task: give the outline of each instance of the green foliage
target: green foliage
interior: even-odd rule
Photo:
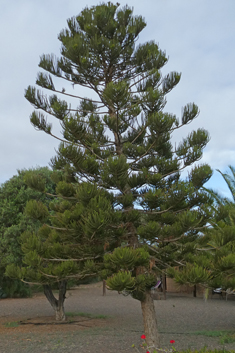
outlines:
[[[108,286],[109,287],[114,290],[116,290],[120,292],[124,290],[130,291],[134,290],[135,282],[135,278],[132,277],[130,272],[125,271],[121,271],[116,274],[115,273],[112,277],[108,278],[106,282]]]
[[[47,207],[40,201],[33,200],[29,200],[26,205],[25,210],[26,215],[41,222],[45,221],[48,218],[49,214]]]
[[[42,193],[45,191],[46,186],[46,182],[45,178],[42,177],[42,175],[38,175],[38,173],[36,173],[32,170],[28,171],[27,171],[24,176],[24,181],[27,186]]]
[[[116,248],[112,254],[106,254],[104,257],[104,262],[106,266],[111,266],[117,270],[120,269],[126,270],[130,270],[134,268],[134,267],[143,266],[148,266],[150,257],[149,253],[142,248],[137,249],[133,249],[125,247],[126,248]]]
[[[223,197],[212,190],[207,190],[213,199],[214,201],[213,213],[214,213],[213,227],[211,227],[207,230],[205,238],[208,244],[211,248],[212,257],[210,266],[212,275],[212,279],[209,284],[213,287],[221,287],[225,290],[235,288],[235,282],[234,278],[235,272],[235,258],[234,254],[235,244],[235,215],[234,192],[234,167],[229,166],[232,175],[226,174],[220,172],[227,184],[233,198],[233,201]]]
[[[230,165],[229,167],[231,174],[232,175],[226,174],[228,173],[223,173],[219,170],[217,170],[222,176],[225,181],[226,182],[231,194],[232,198],[233,198],[233,202],[235,202],[235,169],[234,167]]]
[[[30,288],[22,282],[18,280],[12,280],[4,276],[5,270],[7,265],[13,264],[21,266],[22,264],[22,253],[20,241],[21,234],[26,231],[33,232],[37,230],[40,225],[39,221],[30,219],[24,212],[26,205],[28,201],[34,202],[41,201],[45,205],[49,205],[50,200],[47,194],[39,192],[28,187],[27,182],[35,182],[38,177],[39,182],[36,182],[36,189],[43,190],[49,193],[54,193],[55,189],[55,184],[50,180],[51,171],[46,167],[33,170],[26,170],[18,171],[18,174],[0,186],[0,248],[1,260],[0,271],[1,275],[0,284],[5,295],[12,297],[17,296],[30,296]]]
[[[191,171],[190,176],[190,180],[191,180],[193,185],[198,188],[202,187],[204,183],[205,183],[209,180],[210,172],[210,167],[207,165],[203,165],[199,167],[197,166],[195,166]]]
[[[1,292],[0,295],[1,298],[6,298],[6,297],[10,298],[14,298],[18,297],[21,298],[26,297],[30,297],[32,296],[32,292],[30,287],[26,284],[19,280],[13,280],[9,278],[6,276],[4,276],[1,281],[1,285],[3,289],[0,292]]]
[[[56,193],[57,195],[61,195],[66,197],[70,197],[74,196],[75,192],[73,185],[70,184],[65,182],[66,181],[62,181],[58,182],[56,189]]]
[[[169,276],[174,278],[177,283],[182,284],[188,283],[192,285],[197,284],[205,284],[209,282],[212,276],[211,271],[207,270],[203,267],[196,264],[197,263],[191,264],[187,263],[185,267],[184,267],[179,271],[177,271],[171,268],[168,271]]]
[[[133,10],[127,6],[120,8],[119,4],[108,2],[84,9],[80,14],[67,21],[68,28],[62,30],[58,37],[62,45],[60,58],[45,54],[41,56],[39,66],[44,72],[39,73],[36,82],[47,94],[29,85],[24,96],[37,110],[31,114],[31,123],[40,130],[52,135],[52,126],[47,122],[46,113],[60,120],[64,140],[51,162],[53,169],[64,173],[61,179],[57,178],[57,191],[64,200],[50,206],[55,213],[51,222],[54,228],[47,234],[43,227],[38,233],[47,248],[43,256],[41,272],[51,277],[62,278],[62,268],[52,263],[52,259],[80,259],[87,256],[91,262],[75,262],[74,269],[69,265],[67,270],[74,274],[95,271],[94,263],[100,269],[110,288],[129,293],[135,298],[144,301],[145,294],[156,281],[156,277],[169,267],[194,261],[198,254],[197,244],[211,216],[211,206],[213,202],[203,189],[203,184],[213,175],[209,165],[195,165],[200,159],[209,138],[207,131],[199,129],[190,133],[180,141],[173,144],[171,138],[173,132],[197,118],[199,110],[195,103],[186,104],[182,109],[181,119],[165,111],[166,95],[180,82],[181,74],[173,71],[165,76],[160,71],[167,62],[167,56],[153,40],[136,46],[139,35],[146,25],[142,16],[133,16]],[[69,92],[55,88],[53,77],[72,82],[74,86],[89,87],[96,93],[96,99],[77,96],[75,91]],[[210,275],[196,264],[191,270],[188,280],[205,282]],[[65,97],[71,94],[79,101],[75,107],[71,107],[54,93]],[[185,180],[180,180],[180,172],[192,165],[192,169]],[[100,256],[108,252],[98,266],[94,257]],[[26,239],[25,249],[33,246]],[[35,256],[35,263],[40,259]]]
[[[113,290],[122,291],[127,294],[131,294],[134,299],[143,300],[145,295],[145,291],[150,289],[154,285],[156,284],[156,275],[153,273],[149,273],[150,256],[148,252],[143,248],[132,249],[132,248],[125,247],[123,248],[116,248],[112,254],[106,254],[104,257],[104,264],[106,269],[103,273],[103,277],[109,277],[110,272],[115,274],[108,278],[106,282],[109,288]]]
[[[9,264],[6,269],[6,275],[14,279],[20,279],[30,283],[35,283],[52,286],[56,283],[66,280],[72,279],[78,281],[88,277],[97,277],[102,265],[102,257],[107,246],[112,250],[112,231],[108,226],[112,219],[112,206],[104,190],[98,189],[94,184],[84,183],[71,185],[63,181],[59,181],[56,187],[56,191],[60,190],[60,195],[51,202],[48,208],[41,203],[33,201],[28,202],[26,208],[27,213],[42,221],[47,220],[47,223],[42,225],[36,232],[27,231],[21,234],[21,247],[23,254],[23,266],[18,266],[14,264]],[[71,189],[73,196],[71,198]],[[62,196],[63,193],[68,196]]]

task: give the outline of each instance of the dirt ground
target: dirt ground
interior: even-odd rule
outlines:
[[[108,290],[106,296],[102,296],[102,282],[94,285],[81,286],[76,289],[68,291],[65,303],[65,311],[73,314],[68,316],[66,323],[59,324],[54,321],[53,311],[43,294],[36,295],[32,298],[22,299],[0,299],[0,353],[40,353],[55,352],[78,353],[82,352],[91,353],[114,353],[135,352],[137,348],[141,352],[145,351],[140,347],[143,331],[142,315],[139,301],[130,298]],[[226,330],[235,332],[235,298],[230,297],[228,301],[215,296],[205,301],[201,298],[194,298],[187,296],[172,294],[167,294],[167,300],[155,300],[156,312],[161,340],[161,348],[171,348],[170,340],[175,340],[175,349],[197,349],[205,347],[212,348],[225,348],[229,350],[235,349],[235,342],[222,345],[219,337],[208,337],[204,335],[194,335],[198,331],[222,331]],[[132,348],[133,343],[136,348]]]

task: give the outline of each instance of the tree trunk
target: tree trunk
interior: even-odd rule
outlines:
[[[153,298],[152,298],[150,289],[149,290],[145,292],[145,298],[142,302],[141,300],[141,305],[143,317],[144,326],[144,330],[146,338],[147,350],[151,353],[155,350],[153,349],[159,348],[160,346],[158,331],[157,326],[157,322],[154,304]]]
[[[194,285],[193,292],[193,297],[196,297],[197,289],[196,290],[196,285]]]
[[[65,316],[64,307],[64,303],[66,291],[67,281],[60,281],[59,284],[59,294],[58,299],[56,299],[53,293],[50,285],[43,285],[45,295],[52,307],[55,311],[56,321],[65,321],[66,317]]]

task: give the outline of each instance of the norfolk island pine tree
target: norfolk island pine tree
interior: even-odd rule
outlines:
[[[235,245],[235,168],[229,164],[230,174],[221,172],[220,170],[217,170],[222,176],[227,185],[230,192],[230,198],[223,197],[223,196],[212,190],[209,191],[215,199],[215,218],[214,227],[208,230],[207,236],[209,245],[213,248],[214,257],[213,260],[213,267],[215,282],[214,288],[216,286],[226,289],[235,290],[235,257],[234,253]]]
[[[214,198],[214,202],[212,206],[211,218],[207,228],[204,229],[201,237],[197,241],[195,245],[199,251],[200,255],[188,254],[186,258],[187,264],[183,269],[169,268],[167,272],[169,276],[173,277],[178,284],[183,284],[194,285],[200,283],[206,288],[206,296],[209,296],[209,289],[221,288],[225,292],[228,288],[228,293],[235,288],[235,281],[234,277],[235,273],[235,258],[234,254],[235,244],[235,211],[234,202],[220,195],[212,190],[208,190],[212,198]]]
[[[8,265],[6,269],[6,275],[12,278],[17,278],[27,283],[34,284],[39,284],[43,286],[45,295],[55,312],[55,316],[56,320],[61,321],[65,320],[64,302],[66,297],[66,289],[68,280],[74,279],[78,284],[80,279],[97,276],[105,249],[105,245],[108,240],[111,246],[111,233],[106,225],[110,223],[112,214],[111,210],[110,195],[103,190],[98,190],[94,184],[88,183],[81,183],[75,186],[66,182],[60,173],[53,173],[52,177],[56,184],[56,195],[54,195],[55,200],[51,202],[48,207],[44,204],[35,200],[31,200],[26,204],[25,213],[42,224],[37,232],[27,231],[21,234],[21,244],[24,266]],[[47,195],[54,196],[46,192],[46,186],[43,179],[32,171],[25,174],[25,180],[28,185]],[[58,298],[54,297],[53,288],[58,288]]]
[[[207,132],[202,128],[192,132],[174,149],[170,141],[172,132],[189,123],[198,116],[198,107],[193,103],[186,105],[183,109],[181,121],[174,115],[163,112],[166,102],[166,95],[179,83],[181,74],[174,72],[162,77],[160,70],[167,62],[166,56],[153,41],[135,47],[139,34],[147,24],[141,16],[132,16],[133,11],[127,6],[119,10],[119,4],[108,2],[89,8],[85,8],[78,16],[68,20],[68,27],[58,35],[62,44],[61,57],[57,58],[53,55],[42,55],[39,65],[44,71],[38,74],[36,84],[52,92],[47,97],[39,90],[31,86],[26,90],[25,97],[38,111],[33,112],[30,119],[35,128],[61,140],[56,157],[51,160],[52,168],[63,170],[79,182],[86,180],[113,194],[117,224],[110,225],[117,234],[119,247],[105,256],[105,269],[102,276],[107,277],[107,284],[112,289],[129,293],[141,302],[147,345],[151,347],[157,346],[159,342],[154,305],[150,289],[156,281],[156,273],[159,264],[161,270],[184,256],[185,249],[193,250],[191,242],[206,223],[208,216],[206,207],[207,197],[200,189],[213,173],[208,165],[194,166],[188,174],[187,180],[180,181],[180,172],[193,164],[201,158],[203,149],[209,140]],[[91,89],[97,98],[79,96],[54,86],[53,76],[70,82],[76,90],[77,85]],[[63,132],[63,137],[55,136],[52,130],[52,126],[47,120],[45,113],[59,119]],[[77,97],[79,104],[78,108],[71,107],[63,98]]]
[[[235,181],[235,168],[229,164],[230,174],[221,172],[220,170],[217,170],[222,176],[227,185],[230,192],[230,198],[225,197],[212,189],[206,189],[212,197],[214,201],[213,206],[213,216],[211,224],[204,232],[204,237],[200,238],[201,247],[207,250],[208,260],[210,259],[210,263],[208,262],[207,268],[209,268],[211,276],[206,282],[209,288],[216,288],[221,287],[224,291],[228,289],[231,291],[235,289],[235,257],[234,253],[235,245],[235,188],[234,189]],[[176,273],[177,280],[183,282],[187,279],[192,278],[190,268],[183,277],[181,273]]]

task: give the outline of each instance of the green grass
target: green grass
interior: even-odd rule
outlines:
[[[221,344],[230,343],[234,343],[235,341],[235,332],[233,331],[208,331],[204,330],[206,331],[197,331],[192,333],[192,334],[197,335],[201,335],[209,337],[220,337],[220,342]]]
[[[77,316],[90,318],[99,319],[105,319],[109,316],[103,315],[95,315],[87,313],[81,312],[67,312],[66,315],[68,317],[75,317]]]
[[[4,326],[8,328],[18,327],[19,325],[19,323],[17,322],[7,322],[9,323],[5,323]]]
[[[224,335],[229,333],[231,331],[212,331],[204,330],[202,331],[197,331],[192,333],[195,335],[201,335],[209,337],[220,337]]]
[[[230,333],[224,336],[220,339],[220,343],[222,344],[227,343],[234,343],[235,341],[235,333],[233,332],[234,333]]]
[[[190,349],[185,350],[187,351],[180,351],[177,353],[235,353],[235,351],[234,350],[230,350],[228,351],[225,349],[207,349],[206,347],[204,348],[203,348],[199,350],[193,350],[193,351]]]

